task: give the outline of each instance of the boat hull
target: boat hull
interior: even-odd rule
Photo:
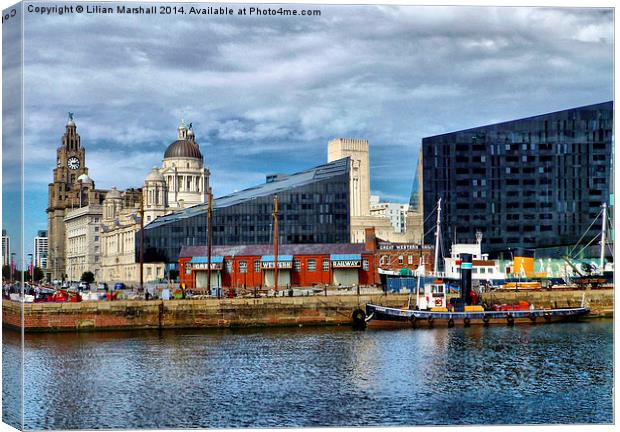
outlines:
[[[438,312],[411,310],[385,307],[371,304],[366,304],[366,323],[369,328],[438,327],[468,326],[479,325],[485,326],[490,325],[533,325],[578,320],[589,313],[589,309],[584,307],[574,308],[498,311],[470,312]]]

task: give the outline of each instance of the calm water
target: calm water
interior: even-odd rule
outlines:
[[[463,424],[554,423],[612,423],[613,322],[600,320],[586,323],[513,327],[433,329],[354,332],[346,328],[301,328],[276,330],[127,332],[87,334],[53,334],[27,335],[25,353],[25,425],[26,429],[232,427]],[[11,371],[10,362],[20,359],[19,334],[3,331],[4,421],[19,423],[19,404],[8,399],[18,394],[19,373]]]

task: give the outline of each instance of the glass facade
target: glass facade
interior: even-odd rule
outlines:
[[[484,248],[492,252],[518,247],[535,248],[575,245],[596,217],[603,202],[610,204],[612,176],[612,144],[613,102],[587,106],[425,138],[422,142],[423,174],[424,229],[426,243],[433,243],[435,217],[428,217],[434,213],[438,198],[442,197],[442,212],[443,248],[448,251],[450,242],[474,242],[476,231],[482,231]],[[600,218],[586,234],[584,244],[600,233],[601,223]]]
[[[349,198],[349,157],[299,173],[277,179],[271,178],[268,183],[214,200],[212,219],[213,223],[212,245],[273,244],[273,225],[274,195],[278,196],[279,213],[278,218],[279,244],[328,243],[348,243],[350,239]],[[181,246],[207,245],[207,209],[205,205],[199,205],[158,219],[145,227],[145,261],[164,261],[170,263],[177,263]],[[137,252],[140,245],[136,244]]]

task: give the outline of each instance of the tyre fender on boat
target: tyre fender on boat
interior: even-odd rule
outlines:
[[[507,322],[508,325],[510,326],[514,325],[514,317],[510,314],[508,314],[506,318]]]
[[[535,322],[537,318],[535,314],[530,313],[529,316],[530,321],[533,323]]]
[[[489,325],[490,318],[486,315],[484,315],[482,319],[484,325],[487,326]]]
[[[415,315],[411,315],[411,318],[410,316],[409,320],[413,328],[416,328],[417,326],[417,319]]]
[[[362,309],[358,308],[359,309],[354,310],[352,314],[352,319],[354,328],[365,328],[366,324],[365,317],[366,319],[366,315],[365,313]]]
[[[471,323],[470,318],[466,317],[465,319],[464,317],[464,325],[465,327],[469,327]]]
[[[546,313],[545,311],[544,316],[545,321],[550,322],[551,320],[551,314],[547,312]]]
[[[454,320],[451,316],[448,320],[448,328],[450,328],[454,327]]]
[[[434,319],[431,314],[431,316],[429,316],[427,320],[429,327],[432,327],[434,323]]]

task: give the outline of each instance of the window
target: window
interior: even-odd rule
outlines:
[[[387,262],[387,256],[383,255],[380,258],[380,263],[381,265],[385,265]]]
[[[94,230],[95,232],[99,232],[99,227],[95,227]]]
[[[323,271],[329,271],[329,260],[325,259],[324,259],[322,263],[323,265]]]
[[[254,272],[256,273],[260,273],[261,268],[260,267],[260,261],[256,260],[255,262],[254,260]]]
[[[316,271],[316,259],[308,259],[308,271]]]
[[[95,241],[99,241],[99,236],[95,236],[94,239]]]
[[[226,261],[226,272],[228,273],[232,273],[232,262],[230,261]]]
[[[366,259],[365,258],[362,262],[362,266],[364,271],[368,271],[369,269],[369,261]]]
[[[244,261],[239,261],[239,267],[240,273],[247,273],[247,261],[243,260]]]
[[[299,272],[300,272],[301,265],[300,264],[300,260],[294,260],[293,263],[293,267],[294,271]]]
[[[410,255],[406,258],[408,258],[408,264],[411,265],[413,264],[413,257],[414,256]]]
[[[401,254],[398,258],[398,264],[401,265],[403,264],[403,257]]]

